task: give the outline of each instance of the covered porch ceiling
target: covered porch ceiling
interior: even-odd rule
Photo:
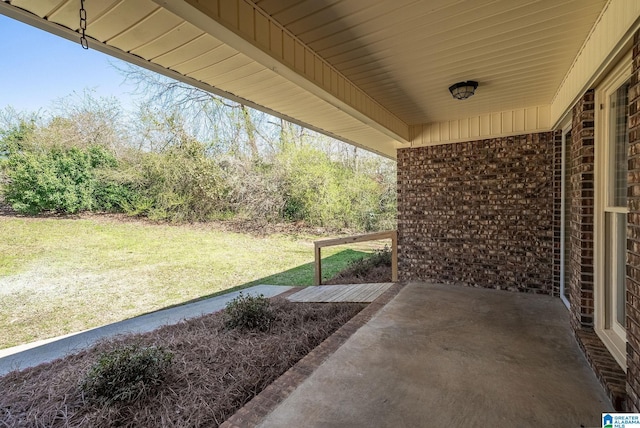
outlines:
[[[595,72],[607,64],[637,21],[639,8],[635,0],[375,0],[85,0],[88,21],[87,32],[90,47],[284,118],[342,140],[395,159],[397,148],[551,129],[590,81]],[[1,0],[0,13],[73,40],[78,40],[80,0]],[[448,92],[449,85],[466,79],[480,82],[476,95],[465,101],[454,100]],[[615,33],[603,37],[599,30],[615,19]]]

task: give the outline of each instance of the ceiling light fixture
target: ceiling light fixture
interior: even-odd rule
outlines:
[[[468,81],[456,83],[450,86],[449,90],[454,98],[461,100],[466,99],[473,95],[474,95],[475,91],[478,86],[478,82],[474,81]]]

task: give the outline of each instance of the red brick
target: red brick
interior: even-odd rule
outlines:
[[[435,280],[439,282],[540,293],[557,294],[558,290],[553,285],[554,200],[553,195],[554,160],[557,156],[555,144],[557,133],[549,132],[437,146],[398,150],[398,202],[399,270],[403,279]]]

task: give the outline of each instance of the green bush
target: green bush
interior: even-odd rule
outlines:
[[[274,315],[271,306],[270,301],[262,295],[257,296],[245,295],[241,292],[240,295],[228,303],[224,312],[225,326],[230,329],[239,329],[265,331],[269,330],[271,324],[274,319]]]
[[[356,277],[365,277],[369,271],[377,267],[383,266],[386,267],[391,267],[392,261],[392,251],[386,244],[383,249],[375,250],[373,254],[369,256],[354,260],[344,269],[343,274]]]
[[[310,146],[290,147],[278,157],[279,170],[284,171],[284,179],[286,183],[283,190],[285,197],[280,216],[285,220],[292,221],[303,220],[313,225],[336,228],[349,228],[369,230],[377,230],[380,226],[386,206],[382,204],[384,187],[369,175],[357,171],[353,168],[331,159],[326,153]]]
[[[142,347],[135,345],[128,345],[100,355],[97,362],[87,372],[80,386],[82,391],[91,399],[104,404],[119,402],[133,401],[148,396],[153,389],[162,383],[172,362],[173,354],[165,349],[153,346],[149,347]]]
[[[93,178],[91,172],[91,160],[89,154],[75,147],[67,150],[56,149],[49,152],[40,151],[36,152],[21,152],[13,154],[9,159],[6,165],[7,184],[3,187],[5,198],[16,211],[29,214],[34,214],[44,211],[54,211],[72,213],[90,209],[92,205]]]
[[[139,200],[140,196],[136,191],[137,185],[137,176],[136,172],[123,162],[117,162],[116,166],[107,168],[103,167],[97,168],[94,171],[95,180],[93,190],[93,211],[116,212],[128,212],[134,203]]]
[[[93,211],[115,212],[124,212],[126,207],[130,206],[131,202],[136,199],[135,193],[128,185],[109,180],[110,179],[105,179],[96,181],[93,194],[94,202],[92,207]]]
[[[11,154],[4,167],[7,178],[3,190],[5,198],[17,212],[35,214],[45,211],[55,211],[63,213],[75,213],[87,210],[121,212],[125,203],[133,198],[131,186],[113,179],[109,172],[118,168],[118,162],[113,154],[103,147],[94,146],[84,149],[75,147],[67,148],[55,147],[48,149],[21,151]]]
[[[368,257],[366,261],[371,267],[386,266],[390,267],[392,264],[392,251],[387,244],[383,249],[375,250],[372,256]]]
[[[177,147],[173,147],[162,153],[141,153],[134,165],[137,175],[133,188],[135,195],[126,211],[130,214],[147,216],[155,220],[188,221],[204,221],[218,217],[219,213],[227,211],[227,186],[221,169],[214,159],[207,157],[204,146],[200,143],[193,141]]]
[[[184,119],[175,114],[141,117],[148,124],[137,138],[109,121],[115,111],[108,106],[101,110],[90,103],[88,110],[70,110],[71,116],[56,116],[39,126],[36,119],[27,118],[0,132],[0,198],[21,213],[35,214],[45,211],[72,213],[87,211],[123,212],[133,215],[176,222],[208,221],[236,216],[270,222],[291,221],[335,229],[378,230],[395,228],[396,202],[396,181],[394,171],[389,162],[333,148],[315,137],[283,128],[278,144],[259,134],[253,127],[246,128],[248,116],[242,115],[232,137],[223,133],[208,141],[186,129]],[[250,145],[250,151],[243,151],[242,144]]]
[[[305,219],[305,204],[301,201],[295,197],[289,196],[285,198],[284,205],[282,209],[282,216],[285,221],[299,221]]]

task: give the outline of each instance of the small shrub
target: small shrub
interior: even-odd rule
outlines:
[[[392,250],[386,245],[384,249],[376,250],[372,255],[353,260],[346,268],[339,272],[333,277],[326,281],[327,284],[348,284],[368,282],[391,282]]]
[[[262,295],[257,296],[245,295],[241,294],[227,304],[225,312],[225,326],[230,329],[240,328],[238,329],[268,331],[275,316],[274,315],[271,306],[270,301]]]
[[[354,260],[349,264],[345,270],[352,276],[359,277],[365,277],[369,271],[380,266],[391,266],[391,250],[387,245],[383,249],[375,250],[373,254],[369,256]]]
[[[375,250],[373,255],[368,260],[372,267],[385,266],[391,266],[392,262],[392,251],[387,244],[383,249]]]
[[[142,347],[135,345],[128,345],[100,355],[97,362],[92,366],[85,376],[80,388],[91,398],[105,404],[117,402],[133,401],[147,396],[151,390],[162,382],[173,358],[173,354],[166,350],[155,346],[147,347]]]

